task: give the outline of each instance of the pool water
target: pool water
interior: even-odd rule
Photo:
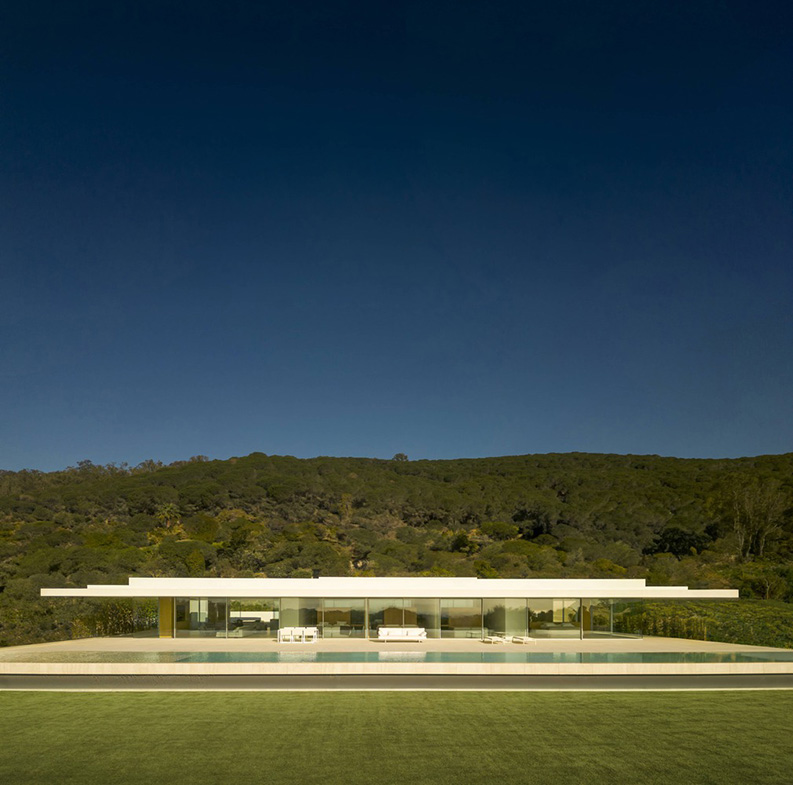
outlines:
[[[568,653],[550,652],[359,652],[253,652],[247,651],[225,652],[40,652],[23,654],[10,652],[0,653],[0,661],[53,663],[72,662],[99,663],[350,663],[514,663],[522,664],[541,663],[579,664],[616,663],[730,663],[793,662],[793,651],[787,652],[627,652],[597,653],[575,652]]]

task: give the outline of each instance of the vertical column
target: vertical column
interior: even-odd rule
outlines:
[[[172,638],[174,634],[174,614],[173,609],[174,603],[174,599],[170,597],[160,597],[158,605],[158,625],[160,638]]]
[[[582,597],[579,601],[579,620],[580,640],[584,640],[584,601]]]

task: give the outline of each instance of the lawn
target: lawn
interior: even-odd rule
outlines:
[[[793,692],[779,691],[726,692],[579,693],[481,692],[158,692],[85,693],[0,692],[0,782],[9,784],[152,785],[247,785],[251,783],[381,783],[389,785],[474,785],[480,783],[605,783],[751,785],[793,782]]]

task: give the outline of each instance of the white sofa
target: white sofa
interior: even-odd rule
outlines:
[[[421,642],[426,640],[427,636],[425,628],[411,627],[378,627],[378,640],[389,642],[392,641],[408,641]]]

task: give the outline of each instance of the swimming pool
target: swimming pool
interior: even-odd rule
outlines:
[[[0,661],[42,663],[365,663],[477,663],[485,664],[512,663],[522,664],[543,663],[577,664],[624,663],[652,664],[663,663],[742,663],[793,662],[793,651],[743,652],[622,652],[598,653],[576,652],[565,653],[553,652],[265,652],[73,652],[38,652],[32,653],[0,652]]]

